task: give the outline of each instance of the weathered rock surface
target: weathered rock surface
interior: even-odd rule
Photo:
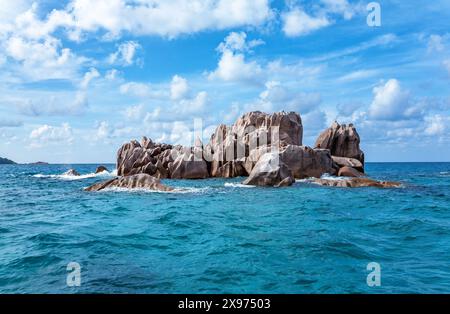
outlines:
[[[356,169],[360,171],[363,171],[363,164],[358,159],[345,157],[332,156],[332,160],[340,167],[351,167]]]
[[[103,182],[95,184],[85,189],[87,191],[100,191],[107,188],[117,188],[138,189],[142,189],[162,191],[173,191],[174,189],[170,187],[161,184],[160,180],[149,175],[145,174],[137,174],[135,175],[127,176],[113,179]]]
[[[123,145],[117,152],[117,168],[119,176],[124,176],[145,173],[160,178],[197,179],[212,177],[229,177],[248,176],[259,159],[264,153],[270,150],[271,146],[282,147],[289,145],[302,145],[303,128],[300,116],[293,112],[288,113],[284,112],[268,114],[257,111],[242,115],[232,126],[219,125],[212,136],[209,143],[205,146],[198,140],[193,147],[186,147],[155,143],[150,139],[143,137],[140,143],[134,140]],[[260,147],[266,148],[259,150]]]
[[[106,172],[104,171],[108,172],[108,169],[104,166],[98,166],[96,169],[95,173],[97,174],[102,172]]]
[[[71,176],[80,176],[80,174],[74,169],[70,169],[64,173],[64,175]]]
[[[170,173],[170,177],[174,179],[201,179],[208,178],[209,176],[207,164],[200,156],[196,158],[195,154],[191,152],[187,152],[189,153],[180,154],[173,163],[170,164],[169,169]]]
[[[169,178],[168,164],[174,161],[173,156],[178,156],[181,146],[174,149],[172,145],[164,144],[155,144],[144,136],[141,143],[134,140],[123,145],[119,150],[117,154],[117,170],[119,176],[124,176],[145,173],[160,178]]]
[[[331,127],[322,132],[317,139],[315,145],[316,148],[326,149],[330,150],[332,156],[353,158],[359,160],[364,166],[364,154],[360,148],[360,138],[353,124],[345,125],[346,124],[341,125],[335,121]]]
[[[277,187],[282,186],[288,186],[292,185],[295,181],[292,172],[279,158],[279,154],[275,152],[270,152],[263,155],[256,164],[254,168],[247,179],[242,183],[247,185],[268,186],[273,186]]]
[[[270,150],[271,146],[279,147],[289,145],[302,145],[303,128],[301,118],[297,113],[291,112],[290,113],[282,112],[272,114],[268,114],[258,111],[246,113],[242,116],[231,126],[219,125],[212,136],[207,146],[208,155],[210,155],[212,177],[227,177],[248,176],[257,162],[260,156]]]
[[[360,177],[365,176],[364,173],[361,172],[351,167],[343,166],[345,167],[340,168],[338,174],[338,176],[351,177]]]
[[[350,178],[342,180],[318,179],[314,179],[311,181],[322,186],[343,187],[350,187],[354,188],[361,187],[368,187],[387,188],[401,187],[401,184],[397,182],[381,181],[377,181],[372,179],[366,178]]]
[[[276,186],[292,185],[294,178],[302,179],[311,177],[318,178],[325,174],[353,177],[364,181],[338,180],[323,181],[323,185],[368,186],[390,185],[390,182],[383,183],[360,177],[364,175],[364,154],[360,148],[360,138],[354,126],[335,123],[319,135],[314,149],[306,146],[302,146],[303,127],[300,115],[294,112],[282,112],[271,114],[256,111],[243,114],[232,126],[219,125],[207,144],[203,145],[198,139],[193,147],[187,147],[157,143],[146,137],[142,138],[141,142],[134,140],[123,145],[117,152],[117,168],[119,176],[133,176],[139,174],[144,174],[157,178],[190,179],[201,179],[211,177],[220,177],[229,178],[243,176],[249,176],[243,183],[253,185]]]
[[[279,136],[279,141],[283,144],[302,145],[303,129],[302,123],[300,115],[294,112],[280,112],[272,114],[268,114],[258,111],[253,111],[245,114],[238,119],[231,128],[232,133],[242,138],[246,135],[248,137],[244,141],[247,145],[252,138],[258,138],[267,134],[268,144],[272,144],[271,140],[272,128],[278,128]]]
[[[290,168],[294,177],[300,179],[311,177],[320,177],[326,173],[333,175],[337,172],[333,167],[332,159],[329,150],[323,149],[315,149],[305,146],[288,145],[280,154],[280,160]]]

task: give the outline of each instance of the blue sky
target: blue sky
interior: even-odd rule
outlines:
[[[171,143],[190,144],[193,140],[194,119],[202,119],[205,140],[219,123],[231,123],[244,112],[258,110],[269,112],[293,110],[301,114],[304,127],[304,143],[312,146],[318,134],[336,119],[342,123],[354,123],[362,139],[362,146],[368,161],[450,161],[450,1],[378,1],[381,7],[381,27],[369,27],[367,23],[367,1],[327,0],[316,1],[222,0],[187,1],[129,0],[14,1],[0,0],[0,155],[21,162],[45,161],[58,163],[95,162],[114,162],[117,149],[122,143],[145,135],[155,140]]]

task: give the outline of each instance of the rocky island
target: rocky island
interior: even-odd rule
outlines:
[[[16,164],[15,162],[6,158],[4,158],[0,157],[0,164]]]
[[[159,179],[191,179],[247,177],[242,184],[262,186],[290,186],[298,179],[310,178],[315,183],[326,186],[351,187],[390,187],[399,186],[399,183],[377,181],[364,177],[364,154],[360,147],[360,138],[353,124],[341,125],[335,122],[318,136],[314,148],[302,145],[303,127],[300,115],[294,112],[282,112],[270,114],[256,111],[244,114],[231,126],[220,124],[205,146],[198,138],[193,147],[156,143],[144,136],[140,142],[133,140],[119,148],[117,155],[117,164],[118,178],[94,185],[85,190],[96,191],[109,187],[146,188],[167,191],[172,189],[160,183]],[[338,181],[321,178],[325,174],[346,178]]]

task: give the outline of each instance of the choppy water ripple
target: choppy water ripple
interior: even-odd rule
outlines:
[[[450,292],[450,163],[409,164],[367,164],[367,170],[373,177],[404,182],[404,188],[383,190],[374,188],[346,189],[328,188],[297,181],[291,188],[248,188],[240,185],[242,178],[228,180],[212,179],[197,181],[174,180],[165,182],[180,189],[174,193],[156,193],[113,191],[86,193],[83,188],[112,174],[93,175],[96,165],[0,166],[0,292],[40,292],[73,293],[77,292],[158,293],[247,292],[298,293],[378,293],[382,292],[411,293]],[[382,287],[372,289],[366,285],[367,265],[370,261],[382,264]],[[77,288],[66,287],[67,264],[72,261],[81,264],[82,286]],[[75,180],[60,175],[73,166],[84,176]]]

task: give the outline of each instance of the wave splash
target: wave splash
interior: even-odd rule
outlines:
[[[256,186],[252,185],[247,185],[239,183],[225,183],[224,185],[225,187],[242,188],[253,188]]]
[[[324,179],[332,181],[342,181],[348,179],[348,177],[343,177],[333,176],[327,173],[324,173],[320,178],[320,179]],[[318,178],[311,177],[310,178],[300,179],[296,179],[295,182],[304,183],[317,183],[313,181],[317,179]]]
[[[33,177],[38,178],[47,178],[63,180],[69,181],[78,180],[82,180],[90,178],[103,177],[112,177],[117,176],[117,170],[115,170],[110,172],[106,171],[101,172],[97,173],[91,173],[80,175],[78,176],[67,173],[68,172],[61,174],[37,174],[33,175]]]
[[[109,187],[111,188],[106,188],[102,190],[98,191],[98,193],[112,192],[133,193],[151,193],[174,194],[203,194],[207,192],[207,191],[211,189],[209,187],[199,188],[191,187],[181,188],[175,188],[171,191],[167,191],[153,190],[141,188],[132,188],[134,189],[129,188],[115,187]]]

